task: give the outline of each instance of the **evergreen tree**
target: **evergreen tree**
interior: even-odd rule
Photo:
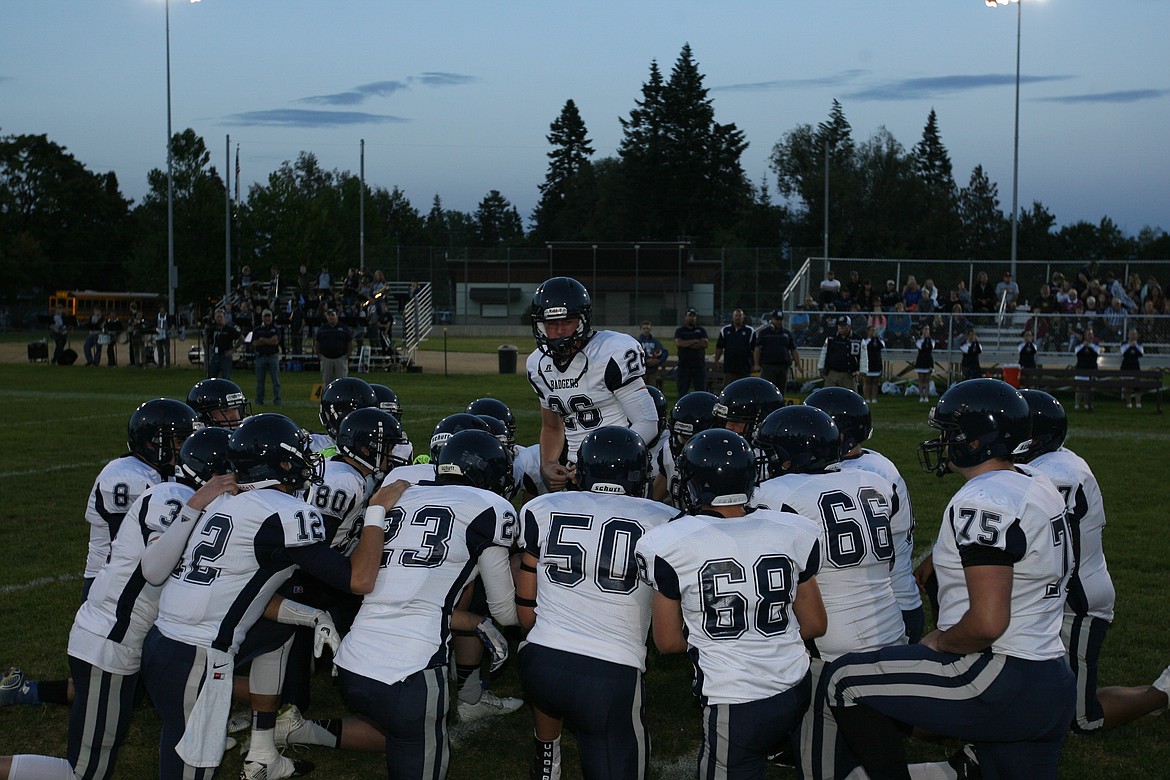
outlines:
[[[932,258],[955,258],[960,250],[962,224],[958,211],[958,188],[953,177],[951,159],[941,139],[936,112],[932,107],[920,140],[913,149],[912,156],[915,176],[919,185],[917,197],[907,203],[907,210],[917,222],[913,233],[917,256]]]
[[[477,245],[487,247],[496,246],[506,243],[515,243],[523,238],[523,229],[518,210],[497,190],[491,190],[481,201],[473,216],[477,241]]]
[[[631,238],[649,238],[661,222],[660,196],[670,183],[663,164],[665,155],[663,92],[665,88],[664,80],[656,61],[651,61],[649,79],[642,87],[642,99],[637,101],[628,118],[618,118],[624,132],[618,151],[622,164],[622,202],[618,203],[619,214],[626,219],[625,228]]]
[[[540,240],[567,240],[585,237],[576,233],[573,226],[581,224],[580,215],[589,209],[588,185],[592,180],[590,173],[590,157],[594,151],[588,138],[587,130],[574,101],[569,99],[557,119],[550,125],[550,133],[546,138],[553,148],[548,154],[549,166],[544,182],[540,186],[541,197],[532,216],[534,237]],[[562,215],[568,215],[570,219],[561,219]]]
[[[959,209],[963,227],[962,247],[965,259],[982,260],[1002,257],[1004,253],[1005,217],[999,206],[998,188],[986,175],[981,165],[977,165],[972,172],[968,186],[962,189],[959,196]]]

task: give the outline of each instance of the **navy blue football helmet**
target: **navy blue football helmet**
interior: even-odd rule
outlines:
[[[677,401],[671,412],[668,422],[668,428],[670,432],[669,445],[673,456],[677,459],[681,453],[682,448],[690,437],[701,431],[715,427],[719,422],[715,416],[713,409],[718,400],[714,394],[704,391],[694,391],[685,395]]]
[[[440,420],[433,430],[429,445],[429,455],[431,464],[437,463],[438,455],[444,444],[456,433],[463,430],[479,430],[491,434],[491,430],[487,422],[476,415],[463,412],[452,414]]]
[[[241,387],[232,381],[221,378],[209,378],[197,382],[188,393],[187,404],[195,410],[204,424],[210,427],[218,427],[233,430],[239,426],[245,418],[251,415],[250,405]]]
[[[331,381],[322,394],[320,403],[319,418],[328,433],[335,438],[342,420],[351,412],[361,408],[377,407],[379,403],[378,398],[373,388],[364,380],[354,377],[343,377]]]
[[[728,427],[729,422],[742,425],[743,429],[738,432],[747,440],[751,440],[756,426],[773,411],[784,406],[785,402],[782,392],[771,382],[760,377],[746,377],[731,382],[722,390],[713,409],[718,424]]]
[[[194,431],[203,427],[195,410],[183,402],[171,399],[159,398],[144,402],[133,413],[128,423],[127,444],[129,451],[151,466],[165,477],[173,476],[176,460],[183,444]]]
[[[504,444],[488,432],[480,429],[465,429],[450,435],[433,461],[436,471],[436,481],[440,484],[466,484],[507,497],[511,493],[513,486],[512,462]]]
[[[834,387],[818,389],[808,396],[804,403],[809,406],[815,407],[827,413],[836,425],[842,437],[842,453],[848,453],[871,437],[873,429],[871,412],[868,404],[861,395],[847,388]]]
[[[541,284],[534,293],[531,309],[532,332],[539,349],[547,354],[566,361],[582,348],[594,334],[592,327],[592,301],[586,288],[575,279],[568,277],[554,277]],[[580,319],[573,334],[550,340],[544,324],[550,321],[568,319],[573,317]]]
[[[747,504],[754,492],[756,481],[756,458],[751,446],[741,435],[726,429],[709,429],[693,436],[683,448],[677,464],[686,511],[693,513],[705,506],[722,506]]]
[[[1011,459],[1026,453],[1031,443],[1032,431],[1029,405],[1019,391],[1001,380],[982,378],[963,381],[951,386],[931,410],[928,420],[930,426],[940,431],[939,437],[919,444],[919,459],[924,470],[943,477],[951,464],[960,468],[969,468],[993,459]]]
[[[180,450],[176,474],[177,480],[196,488],[201,487],[214,476],[229,473],[231,469],[228,459],[228,452],[231,433],[227,429],[207,427],[196,431],[184,442]]]
[[[516,420],[508,405],[498,399],[489,397],[484,397],[471,402],[465,411],[468,413],[480,416],[490,416],[503,422],[506,428],[508,438],[506,442],[509,446],[515,446]]]
[[[324,460],[313,451],[310,434],[288,417],[280,414],[266,413],[249,417],[233,432],[229,441],[228,459],[240,485],[249,485],[254,489],[280,485],[299,491],[323,481]]]
[[[395,391],[389,387],[382,384],[370,383],[371,388],[373,389],[378,400],[377,407],[390,413],[401,423],[403,419],[403,410],[399,399]]]
[[[407,442],[399,420],[389,412],[379,408],[370,407],[355,410],[346,416],[339,427],[336,442],[339,452],[357,462],[379,478],[384,477],[394,466],[405,465],[404,461],[394,458],[392,453],[395,446]]]
[[[650,457],[645,443],[636,432],[620,426],[606,426],[592,431],[584,437],[578,452],[576,464],[576,484],[581,490],[599,493],[644,497],[651,477]]]
[[[839,430],[828,413],[816,407],[805,405],[793,405],[772,411],[756,430],[755,444],[764,453],[767,477],[772,478],[790,473],[809,474],[839,470],[843,447]]]
[[[1068,419],[1061,403],[1053,396],[1043,391],[1032,389],[1025,389],[1020,391],[1029,407],[1032,427],[1032,440],[1027,452],[1020,457],[1022,462],[1029,462],[1039,456],[1060,449],[1063,445],[1068,433]]]

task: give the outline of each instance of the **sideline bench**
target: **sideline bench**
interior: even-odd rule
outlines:
[[[1090,395],[1094,392],[1120,392],[1124,389],[1139,390],[1143,392],[1153,392],[1156,398],[1157,413],[1162,413],[1161,405],[1163,390],[1163,373],[1158,370],[1125,371],[1118,369],[1098,369],[1094,372],[1084,372],[1072,367],[1022,368],[1020,382],[1022,387],[1042,390],[1049,392],[1064,390],[1087,391]]]

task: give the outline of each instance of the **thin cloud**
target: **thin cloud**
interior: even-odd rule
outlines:
[[[426,86],[434,87],[457,86],[475,82],[477,79],[472,76],[461,74],[441,72],[425,72],[420,75],[410,77],[410,81],[422,84]]]
[[[933,98],[980,89],[1015,84],[1016,76],[1012,74],[974,74],[972,75],[953,75],[907,79],[877,84],[857,90],[845,96],[850,99],[883,101]],[[1047,76],[1035,76],[1021,75],[1020,84],[1033,84],[1067,80],[1073,77],[1065,75]]]
[[[387,80],[374,82],[358,86],[346,91],[305,97],[293,102],[320,105],[350,106],[360,104],[371,98],[390,96],[401,91],[409,90],[412,84],[417,84],[425,87],[436,88],[461,85],[474,82],[476,77],[461,74],[438,72],[425,72],[419,75],[410,76],[403,80]]]
[[[1161,98],[1170,94],[1170,90],[1160,89],[1142,89],[1110,92],[1038,98],[1037,101],[1067,104],[1102,103],[1117,104],[1132,103]]]
[[[813,87],[836,86],[852,82],[868,72],[864,70],[849,70],[840,73],[818,78],[802,79],[781,79],[757,82],[746,82],[711,87],[711,91],[738,92],[774,91],[784,89],[795,89]]]
[[[303,128],[332,127],[368,124],[403,123],[411,120],[402,117],[361,112],[322,111],[299,109],[274,109],[268,110],[244,112],[228,115],[223,124],[234,126],[298,127]]]

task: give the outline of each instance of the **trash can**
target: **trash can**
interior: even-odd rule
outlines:
[[[518,348],[513,345],[502,345],[498,347],[498,362],[500,374],[515,374],[517,371],[517,362]]]
[[[1005,364],[1002,368],[1004,381],[1013,387],[1019,389],[1021,382],[1021,367],[1017,364]]]

